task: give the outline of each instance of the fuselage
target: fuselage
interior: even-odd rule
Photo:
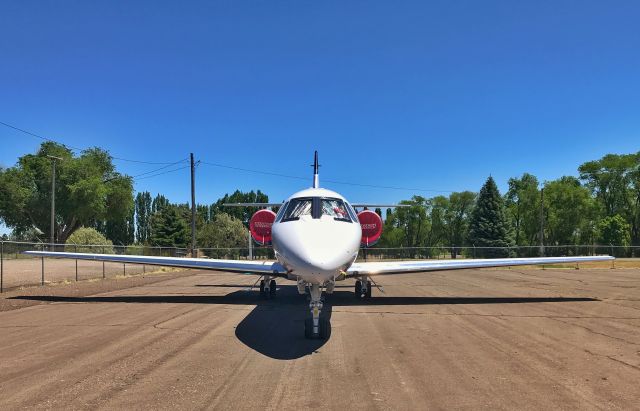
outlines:
[[[276,257],[285,268],[303,281],[314,284],[322,284],[333,281],[356,260],[361,240],[362,231],[355,211],[343,196],[333,191],[320,188],[310,188],[296,193],[287,199],[280,209],[272,226],[272,242]]]

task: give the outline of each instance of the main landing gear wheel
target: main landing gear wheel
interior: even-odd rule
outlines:
[[[270,282],[269,295],[270,298],[275,298],[276,294],[276,282],[275,280],[271,280]]]
[[[356,280],[355,285],[355,296],[358,298],[371,298],[372,292],[372,285],[371,281],[366,281],[366,284],[364,281],[360,280]]]
[[[260,284],[260,295],[261,297],[266,299],[275,298],[276,294],[276,287],[277,285],[275,280],[266,281],[261,279]]]

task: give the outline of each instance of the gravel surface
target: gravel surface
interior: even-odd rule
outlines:
[[[352,281],[343,282],[325,301],[325,313],[331,318],[332,332],[328,341],[310,341],[303,338],[303,320],[308,315],[305,298],[297,295],[294,283],[280,281],[276,300],[260,300],[256,291],[245,290],[256,278],[223,273],[192,272],[28,289],[10,296],[9,301],[33,305],[0,313],[0,409],[294,409],[309,408],[346,409],[637,409],[640,400],[640,271],[636,269],[596,270],[512,270],[477,270],[378,277],[387,294],[376,291],[369,301],[355,300]]]

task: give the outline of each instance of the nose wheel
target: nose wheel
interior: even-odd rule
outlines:
[[[355,296],[358,298],[371,298],[371,295],[372,285],[371,281],[357,280],[356,279],[355,286]]]

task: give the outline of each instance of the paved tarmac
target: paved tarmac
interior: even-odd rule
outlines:
[[[303,322],[308,313],[304,296],[298,296],[293,282],[280,281],[277,300],[261,301],[256,292],[245,291],[255,277],[201,272],[91,296],[64,296],[64,286],[55,288],[58,295],[32,293],[12,299],[28,299],[38,304],[0,313],[0,409],[292,409],[311,408],[348,409],[639,409],[640,401],[640,270],[511,270],[503,269],[414,274],[378,277],[387,294],[375,290],[371,301],[355,300],[352,281],[344,281],[325,302],[326,314],[331,316],[332,332],[328,341],[311,341],[303,339]]]

